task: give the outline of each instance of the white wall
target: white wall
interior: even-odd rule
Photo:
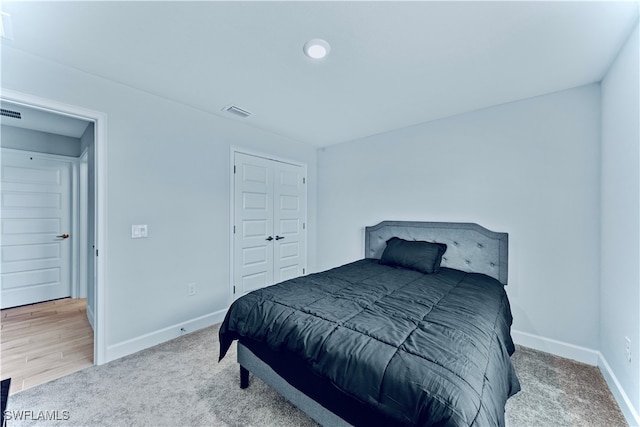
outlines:
[[[514,328],[523,332],[593,349],[599,345],[599,155],[600,85],[592,85],[499,106],[326,148],[318,152],[318,235],[318,266],[323,269],[363,257],[363,227],[384,220],[410,220],[475,222],[495,231],[509,232],[510,237],[509,294],[515,319]]]
[[[80,149],[81,144],[80,139],[66,136],[25,129],[12,126],[2,125],[0,128],[0,144],[3,148],[7,148],[66,156],[77,157],[81,154]]]
[[[149,343],[148,337],[158,332],[203,316],[224,312],[230,301],[229,264],[229,231],[230,145],[272,154],[308,164],[308,265],[311,270],[315,268],[315,211],[316,153],[314,149],[276,135],[264,132],[235,120],[222,118],[122,85],[41,59],[8,47],[2,47],[2,84],[4,88],[106,113],[108,117],[107,271],[106,298],[107,358],[116,357],[136,349],[136,341]],[[149,238],[134,240],[129,237],[131,224],[148,224]],[[187,296],[187,283],[197,283],[197,296]],[[224,105],[234,100],[212,100],[212,105]]]
[[[601,235],[602,255],[600,305],[601,316],[600,349],[612,372],[635,409],[636,415],[640,413],[640,189],[640,107],[639,31],[637,25],[630,38],[608,72],[602,83],[602,158],[601,163],[602,207],[601,212],[602,222]],[[632,345],[632,362],[627,362],[624,337],[630,337]],[[635,422],[640,424],[640,417]]]

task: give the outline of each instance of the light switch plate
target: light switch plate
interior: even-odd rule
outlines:
[[[131,238],[135,239],[138,238],[146,238],[148,234],[147,233],[147,225],[145,224],[143,225],[132,225],[131,228]]]

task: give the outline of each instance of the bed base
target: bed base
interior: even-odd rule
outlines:
[[[246,388],[249,384],[249,372],[262,380],[273,388],[281,395],[321,425],[325,426],[346,427],[352,426],[342,418],[325,408],[290,384],[280,376],[268,365],[255,355],[252,351],[238,341],[237,346],[237,360],[240,365],[240,388]]]

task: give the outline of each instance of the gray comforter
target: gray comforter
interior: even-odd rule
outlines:
[[[503,426],[505,401],[521,389],[510,359],[515,349],[510,334],[512,318],[508,300],[502,284],[487,276],[443,268],[436,274],[423,274],[416,271],[382,265],[375,260],[366,259],[320,273],[294,279],[247,294],[232,304],[220,329],[220,360],[224,357],[233,340],[244,337],[265,344],[274,352],[290,352],[305,361],[315,373],[328,379],[344,392],[403,425],[434,426]]]

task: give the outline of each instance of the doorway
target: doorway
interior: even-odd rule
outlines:
[[[63,242],[68,239],[65,234],[78,236],[71,250],[71,259],[75,261],[70,269],[72,287],[71,291],[74,296],[85,296],[87,300],[87,313],[94,328],[93,363],[99,365],[106,362],[106,347],[104,329],[106,323],[104,306],[105,296],[104,284],[105,280],[106,251],[101,250],[106,244],[106,228],[105,224],[106,210],[106,115],[101,113],[18,92],[3,89],[0,99],[4,105],[16,107],[8,110],[19,113],[21,108],[42,113],[54,122],[70,119],[89,125],[86,134],[90,136],[89,143],[83,142],[83,148],[80,153],[73,155],[75,164],[72,175],[73,187],[77,189],[71,193],[73,212],[76,216],[70,232],[63,232],[57,235]],[[80,239],[81,217],[85,219],[84,237]],[[81,165],[84,158],[86,167],[83,173]],[[77,209],[81,203],[85,205],[85,210]],[[86,290],[82,289],[82,283],[86,283]],[[80,185],[80,179],[85,179],[84,184]],[[88,246],[83,250],[80,244]],[[80,256],[80,252],[85,252],[84,257]],[[3,137],[3,147],[7,143]],[[39,133],[43,130],[34,129]]]

